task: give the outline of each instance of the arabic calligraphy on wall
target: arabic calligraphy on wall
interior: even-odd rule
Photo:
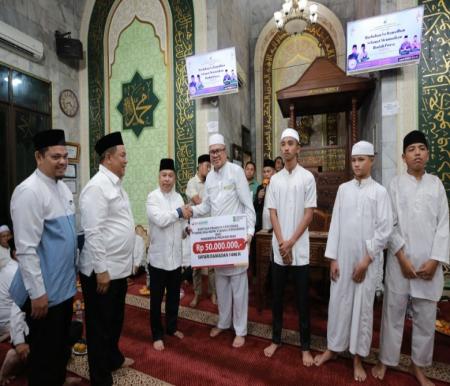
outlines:
[[[450,13],[447,2],[443,0],[420,0],[419,4],[424,4],[423,35],[422,42],[421,59],[419,67],[419,130],[425,133],[428,139],[430,147],[430,159],[428,163],[428,171],[439,176],[445,186],[447,197],[450,203],[450,107],[449,103],[450,87],[450,52],[447,45],[450,40]]]
[[[144,128],[153,126],[153,112],[160,101],[153,91],[153,78],[143,79],[139,72],[136,72],[131,81],[131,82],[122,84],[122,98],[117,107],[122,115],[122,124],[123,130],[132,130],[138,138]]]
[[[193,54],[195,37],[194,28],[194,13],[192,0],[169,0],[172,17],[173,58],[174,118],[175,160],[177,171],[177,190],[184,192],[187,182],[191,176],[195,174],[196,161],[195,130],[195,103],[190,101],[184,73],[185,69],[185,57]],[[98,168],[98,157],[93,149],[97,140],[105,134],[105,121],[104,116],[105,112],[104,99],[105,88],[104,79],[104,48],[103,44],[105,28],[109,14],[115,1],[111,0],[96,1],[91,15],[88,36],[88,72],[89,94],[89,107],[90,171],[92,176]],[[138,115],[139,120],[134,117],[130,124],[136,123],[144,117]],[[128,99],[126,108],[132,110],[131,101]]]

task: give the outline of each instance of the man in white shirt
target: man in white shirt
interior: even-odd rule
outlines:
[[[10,258],[11,256],[11,252],[9,244],[9,241],[12,237],[9,227],[6,225],[1,225],[0,228],[0,258],[6,258],[6,257]]]
[[[30,346],[28,380],[30,385],[63,385],[66,377],[66,365],[69,358],[67,342],[69,338],[72,313],[72,298],[76,291],[75,281],[76,273],[75,265],[76,249],[75,212],[72,194],[62,180],[66,171],[68,160],[68,153],[66,149],[64,131],[60,130],[48,130],[37,133],[34,139],[37,170],[15,188],[11,201],[11,214],[15,234],[16,254],[19,266],[10,287],[10,294],[14,301],[26,314],[26,322],[29,328],[28,342]]]
[[[279,172],[272,176],[266,196],[266,205],[269,210],[273,231],[272,245],[274,257],[272,264],[272,310],[273,320],[272,343],[263,352],[268,357],[272,357],[275,352],[281,344],[281,338],[283,315],[283,298],[285,283],[289,274],[293,275],[297,298],[297,306],[299,314],[299,325],[303,366],[312,366],[313,360],[310,351],[310,337],[309,292],[309,237],[308,228],[313,216],[313,210],[316,206],[316,186],[314,176],[298,164],[298,155],[300,151],[299,135],[296,130],[288,128],[282,132],[280,144],[285,167]]]
[[[18,268],[18,263],[8,256],[0,256],[0,335],[6,332],[11,336],[11,340],[14,346],[7,353],[0,370],[0,384],[7,383],[13,376],[18,364],[25,361],[29,353],[29,346],[26,342],[25,339],[29,332],[28,326],[25,321],[25,315],[13,301],[9,292],[10,285]]]
[[[127,279],[132,274],[132,256],[135,237],[133,217],[127,193],[123,190],[122,183],[127,163],[127,155],[120,132],[113,132],[101,138],[94,147],[100,158],[99,170],[84,188],[80,196],[81,226],[84,232],[85,242],[79,261],[80,278],[85,301],[86,330],[88,350],[88,358],[91,383],[95,385],[113,385],[111,372],[121,367],[127,367],[135,363],[132,359],[124,357],[118,346],[123,324]]]
[[[327,339],[327,351],[315,357],[315,364],[319,366],[336,356],[336,352],[342,352],[348,349],[353,356],[354,380],[362,382],[367,376],[361,360],[369,354],[372,340],[373,310],[379,263],[392,230],[392,213],[389,196],[385,188],[371,178],[371,170],[375,155],[373,145],[366,141],[360,141],[352,147],[351,162],[354,179],[340,185],[335,200],[325,255],[330,261],[330,273],[331,283],[328,316]]]
[[[180,194],[175,191],[176,178],[174,161],[168,157],[160,160],[159,187],[148,194],[146,206],[150,232],[150,243],[148,253],[150,280],[150,320],[154,350],[161,351],[165,349],[163,339],[164,331],[161,319],[161,306],[164,295],[166,291],[165,315],[166,323],[165,329],[167,333],[180,339],[184,338],[183,333],[177,329],[177,324],[180,295],[182,252],[182,238],[186,237],[184,230],[187,224],[183,217],[186,216],[183,199]]]
[[[235,214],[246,214],[247,220],[247,245],[249,246],[254,233],[255,213],[247,180],[241,167],[227,161],[226,148],[224,138],[221,134],[212,134],[209,139],[209,152],[213,168],[206,178],[204,199],[201,204],[192,207],[194,217],[205,216],[203,215],[217,216]],[[211,330],[210,335],[213,339],[233,324],[236,335],[232,345],[236,348],[243,346],[247,332],[248,298],[248,289],[247,266],[243,267],[229,267],[215,268],[216,287],[219,312],[219,318],[218,325]]]
[[[418,131],[411,131],[403,140],[403,159],[407,167],[407,173],[394,178],[388,187],[394,214],[394,228],[389,241],[380,340],[379,363],[371,370],[374,378],[383,379],[388,366],[397,366],[399,361],[405,317],[409,296],[412,300],[412,321],[413,325],[411,355],[411,372],[422,386],[434,385],[424,374],[422,368],[432,365],[437,301],[441,298],[443,287],[443,276],[442,263],[449,263],[449,210],[445,188],[439,178],[425,172],[426,164],[429,158],[428,143],[424,134]]]
[[[190,204],[195,205],[199,205],[202,201],[204,194],[204,190],[206,177],[210,170],[210,158],[209,154],[203,154],[198,157],[197,174],[188,181],[185,194],[188,199]],[[192,273],[194,293],[194,297],[190,304],[192,308],[197,306],[202,293],[202,269],[194,268]],[[212,303],[217,304],[214,272],[214,268],[208,268],[208,282],[209,286],[208,288]]]

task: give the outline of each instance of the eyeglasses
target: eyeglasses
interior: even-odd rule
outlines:
[[[225,151],[225,148],[221,148],[219,149],[211,150],[210,149],[209,154],[215,156],[213,155],[217,155],[219,154],[223,151]]]

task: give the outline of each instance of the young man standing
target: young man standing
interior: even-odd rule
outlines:
[[[81,223],[85,236],[85,242],[79,261],[80,278],[86,307],[86,329],[90,378],[92,385],[112,385],[112,371],[129,366],[135,361],[124,357],[119,348],[119,341],[123,325],[128,276],[132,274],[132,257],[135,237],[134,222],[128,197],[122,186],[122,182],[127,164],[127,155],[120,132],[113,132],[99,139],[94,148],[100,157],[99,170],[84,188],[80,196]]]
[[[65,146],[65,136],[63,130],[46,130],[36,134],[34,140],[37,169],[15,189],[11,201],[11,215],[13,223],[19,268],[16,273],[10,287],[10,294],[15,302],[26,314],[26,322],[29,328],[28,342],[30,347],[28,381],[30,386],[37,385],[63,386],[66,376],[66,365],[70,356],[67,345],[72,314],[72,298],[76,292],[76,270],[75,266],[76,250],[75,210],[72,193],[62,180],[68,164],[68,153]]]
[[[372,340],[373,308],[377,281],[378,265],[392,229],[392,212],[389,197],[386,189],[371,178],[371,170],[374,160],[374,149],[372,143],[361,141],[353,145],[351,159],[354,179],[341,185],[338,190],[334,206],[325,255],[330,261],[330,275],[331,281],[327,333],[327,350],[322,354],[316,356],[314,362],[318,366],[335,357],[337,353],[348,349],[353,356],[354,380],[363,382],[367,376],[360,359],[369,355]]]
[[[411,356],[411,372],[422,386],[428,386],[434,384],[425,377],[422,368],[432,365],[437,301],[441,298],[443,287],[443,278],[442,263],[449,263],[449,211],[445,188],[439,178],[425,172],[426,164],[429,158],[428,143],[423,133],[412,130],[403,140],[403,159],[407,167],[407,173],[394,178],[389,185],[389,192],[392,202],[394,217],[394,229],[389,241],[389,250],[386,269],[385,291],[380,341],[379,363],[371,370],[374,378],[383,379],[388,366],[396,366],[399,362],[406,309],[409,297],[412,298],[413,321]]]
[[[266,205],[269,210],[273,231],[272,245],[274,257],[272,264],[272,281],[273,303],[272,307],[273,321],[272,343],[263,351],[267,357],[271,357],[281,344],[281,338],[283,315],[283,298],[285,284],[289,273],[293,275],[297,300],[297,306],[299,314],[299,325],[303,365],[309,367],[314,363],[310,350],[310,337],[309,292],[309,238],[308,227],[313,217],[313,211],[316,206],[316,186],[314,176],[298,164],[298,155],[300,151],[299,135],[296,130],[288,128],[283,131],[280,141],[285,167],[271,178],[266,198]]]
[[[209,154],[204,154],[198,157],[197,174],[189,180],[185,192],[190,204],[195,205],[199,205],[202,201],[204,194],[204,189],[205,181],[211,167]],[[194,268],[192,273],[194,293],[194,297],[190,304],[191,307],[197,307],[202,291],[202,269]],[[208,268],[208,279],[210,296],[212,304],[217,304],[216,292],[215,285],[214,268]]]

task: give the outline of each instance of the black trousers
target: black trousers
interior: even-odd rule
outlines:
[[[42,319],[35,319],[31,318],[31,302],[29,298],[21,309],[26,313],[26,322],[29,328],[29,334],[27,337],[27,342],[30,347],[30,353],[28,359],[28,386],[60,386],[64,384],[66,376],[66,366],[70,356],[70,327],[72,315],[72,297],[63,302],[49,308],[46,317]]]
[[[309,265],[299,266],[281,266],[272,261],[271,265],[272,271],[272,308],[273,322],[272,341],[277,344],[281,344],[281,338],[283,319],[283,301],[285,286],[290,273],[293,277],[296,296],[296,300],[299,317],[300,342],[302,351],[308,351],[310,348],[310,324],[309,301]]]
[[[161,317],[161,305],[165,290],[166,290],[166,304],[165,309],[166,329],[167,335],[173,335],[177,330],[177,323],[180,295],[181,273],[181,267],[171,271],[157,268],[149,265],[150,279],[150,323],[153,341],[162,340],[164,333]]]
[[[91,386],[110,386],[113,382],[111,372],[121,367],[125,359],[118,346],[124,319],[125,298],[127,289],[127,278],[111,280],[108,290],[105,294],[98,294],[96,276],[94,272],[89,277],[80,273],[80,279],[84,297],[85,307],[86,334],[88,350],[88,360]]]

